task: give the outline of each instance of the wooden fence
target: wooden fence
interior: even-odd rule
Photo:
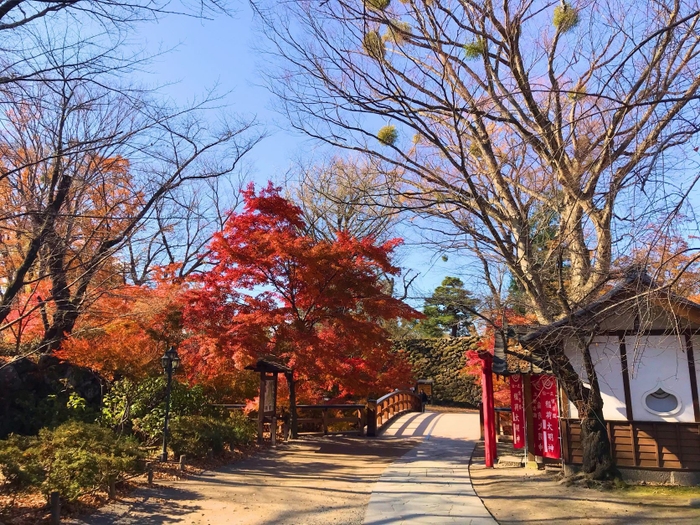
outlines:
[[[613,458],[618,467],[632,468],[700,470],[700,423],[643,422],[612,421],[607,423],[608,434],[610,438]],[[582,463],[581,440],[581,428],[580,421],[576,419],[561,419],[564,462],[575,465]]]
[[[377,436],[393,418],[407,412],[419,412],[423,409],[421,397],[412,391],[404,390],[398,390],[389,393],[376,400],[368,400],[367,404],[304,404],[296,405],[297,413],[297,425],[298,433],[345,433],[350,432],[364,435],[366,430],[367,436]],[[278,425],[277,434],[281,434],[283,440],[287,438],[289,419],[289,414],[277,416]],[[215,404],[230,411],[241,410],[246,406],[242,404]]]
[[[320,428],[324,435],[328,434],[331,427],[337,427],[332,429],[335,432],[345,432],[349,431],[357,433],[359,435],[363,435],[366,422],[366,406],[363,404],[331,404],[313,405],[302,404],[296,406],[298,414],[297,424],[302,434],[304,427],[311,427],[313,432]],[[353,429],[345,429],[343,424],[349,424]]]

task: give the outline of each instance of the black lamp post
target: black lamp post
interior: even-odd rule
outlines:
[[[179,367],[180,359],[174,346],[171,346],[162,357],[161,360],[163,368],[167,376],[166,399],[165,417],[163,435],[163,445],[161,459],[163,462],[167,461],[167,443],[169,416],[171,389],[173,371],[174,371]]]

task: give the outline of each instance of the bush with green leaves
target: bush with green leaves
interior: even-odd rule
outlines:
[[[119,431],[132,432],[146,443],[154,444],[161,439],[165,416],[166,379],[162,377],[152,377],[136,383],[128,379],[123,379],[114,383],[107,394],[103,398],[103,404],[101,420],[103,424]],[[173,419],[187,415],[224,416],[226,411],[212,406],[212,400],[208,398],[202,386],[198,385],[192,387],[174,380],[172,385],[170,414]]]
[[[46,496],[56,489],[66,501],[71,501],[93,489],[107,488],[110,478],[118,479],[124,475],[139,472],[142,456],[138,441],[132,437],[115,435],[111,430],[98,425],[73,421],[61,425],[55,429],[42,429],[36,437],[11,436],[0,443],[0,471],[12,490],[39,488]]]
[[[40,485],[44,477],[43,471],[36,459],[32,446],[36,441],[36,437],[31,437],[12,434],[6,440],[0,440],[0,470],[4,483],[4,488],[12,491],[16,491]]]
[[[241,413],[234,413],[230,417],[222,418],[206,416],[182,416],[173,420],[170,429],[170,445],[176,456],[184,454],[189,457],[204,457],[211,451],[215,456],[223,453],[227,446],[232,450],[237,446],[250,444],[256,436],[256,424]]]

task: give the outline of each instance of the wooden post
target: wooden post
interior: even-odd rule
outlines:
[[[483,405],[483,401],[479,403],[479,407],[480,427],[480,440],[484,440],[484,416]]]
[[[327,408],[323,408],[322,413],[323,418],[322,423],[323,434],[327,436],[328,430],[328,410]]]
[[[180,471],[184,472],[187,469],[185,468],[186,462],[186,456],[181,454],[179,462],[179,467]]]
[[[527,463],[531,464],[537,462],[534,453],[534,442],[535,430],[532,401],[531,378],[530,374],[523,374],[523,384],[524,402],[526,425],[526,435]]]
[[[289,441],[290,429],[289,417],[285,417],[283,421],[282,430],[282,440],[285,441]]]
[[[271,438],[271,445],[276,447],[277,441],[277,400],[278,378],[278,372],[272,372],[273,386],[273,399],[274,401],[270,424]]]
[[[262,444],[263,440],[264,422],[265,391],[265,387],[266,373],[261,371],[260,376],[260,385],[259,402],[258,425],[258,443]]]
[[[357,409],[356,414],[357,414],[358,422],[358,435],[363,437],[364,433],[364,420],[363,413],[362,409]]]
[[[284,374],[288,384],[290,400],[290,415],[291,435],[292,439],[297,439],[298,437],[297,410],[296,405],[295,384],[292,372]]]
[[[376,437],[377,427],[377,405],[376,400],[372,399],[368,399],[367,404],[366,410],[367,428],[367,437]]]
[[[271,430],[271,442],[272,446],[276,446],[277,442],[277,418],[274,414],[271,418],[270,428]]]
[[[502,415],[500,411],[495,411],[495,417],[496,439],[496,443],[497,443],[501,442],[502,424],[501,417]]]
[[[484,418],[484,432],[485,466],[488,468],[493,468],[497,453],[494,403],[493,391],[492,356],[487,352],[482,352],[479,356],[482,361],[482,394]]]
[[[147,479],[148,485],[152,485],[153,483],[153,469],[152,465],[149,465],[147,473]]]
[[[116,479],[115,475],[109,475],[108,480],[108,497],[111,501],[112,500],[116,499]]]
[[[60,525],[60,494],[56,491],[50,492],[50,521],[51,525]]]

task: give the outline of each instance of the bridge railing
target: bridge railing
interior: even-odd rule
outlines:
[[[370,437],[379,435],[392,419],[407,412],[421,412],[423,408],[421,397],[413,391],[405,390],[395,390],[375,400],[369,399],[366,404],[302,404],[296,405],[297,412],[296,423],[296,431],[290,428],[289,424],[295,424],[289,418],[289,414],[279,416],[277,433],[281,432],[285,441],[290,429],[294,435],[308,432],[309,427],[313,428],[312,432],[321,432],[325,435],[329,433],[344,432],[355,432],[359,435],[364,435],[366,425],[366,435]],[[229,411],[242,410],[245,404],[218,404],[217,406],[228,409]],[[299,427],[305,427],[306,432]]]
[[[407,412],[421,412],[423,408],[421,397],[413,391],[403,390],[397,390],[383,396],[376,400],[368,400],[367,411],[367,436],[375,436],[380,434],[387,424],[397,416]]]
[[[296,406],[298,414],[296,421],[298,426],[309,424],[316,428],[320,428],[324,435],[329,434],[329,428],[340,423],[349,423],[355,432],[363,436],[366,417],[366,406],[363,404],[327,404],[315,405],[301,404]]]

